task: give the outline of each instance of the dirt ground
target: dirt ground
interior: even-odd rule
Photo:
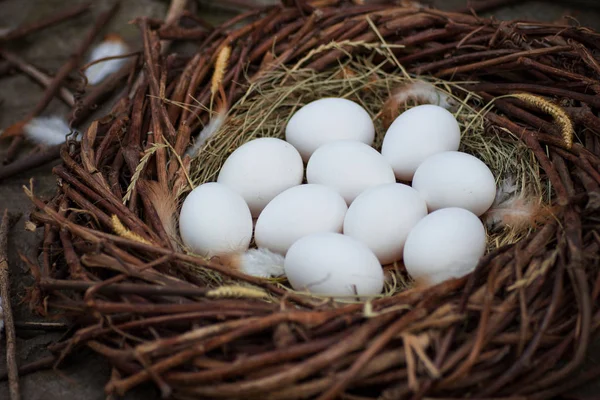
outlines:
[[[0,212],[7,208],[14,213],[23,213],[9,237],[9,256],[12,298],[16,321],[21,323],[40,320],[29,313],[26,307],[19,303],[25,287],[31,282],[24,265],[19,261],[18,253],[34,256],[41,243],[41,229],[34,233],[25,231],[24,224],[31,209],[31,205],[23,193],[22,186],[28,184],[30,176],[34,178],[35,193],[45,199],[55,192],[55,180],[51,173],[52,163],[10,179],[0,182]],[[82,351],[69,359],[59,370],[48,370],[30,374],[20,379],[23,400],[57,400],[76,399],[97,400],[106,398],[103,389],[111,371],[105,361],[87,351]],[[13,51],[37,66],[52,71],[57,70],[80,42],[94,17],[113,2],[106,0],[95,0],[93,12],[30,36],[20,42],[18,46],[7,46]],[[560,2],[525,2],[493,12],[498,19],[521,19],[555,21],[568,15],[574,18],[570,23],[587,26],[600,30],[600,8],[585,6],[598,4],[596,0]],[[25,76],[18,74],[0,79],[0,129],[22,118],[32,109],[42,93],[42,89]],[[169,2],[165,0],[122,0],[122,5],[117,15],[105,29],[103,33],[116,32],[135,48],[141,45],[137,27],[128,23],[132,19],[139,16],[164,17]],[[84,1],[80,0],[0,0],[0,29],[14,27]],[[45,355],[47,345],[61,337],[63,331],[43,333],[18,329],[18,359],[21,364],[33,361]],[[218,1],[205,0],[199,2],[202,16],[212,22],[222,21],[234,11],[224,11],[214,6]],[[596,394],[600,394],[600,382],[595,382],[575,393],[580,398],[597,398]],[[127,399],[146,399],[158,397],[152,388],[143,388],[128,395]],[[466,4],[464,0],[436,0],[434,4],[443,9],[451,9]],[[68,112],[67,107],[54,99],[43,115]],[[594,366],[600,356],[600,344],[590,350],[588,358],[589,364]],[[7,382],[0,382],[0,400],[8,399]],[[4,371],[4,346],[0,345],[0,373]],[[7,142],[0,142],[0,160],[6,152]],[[272,0],[262,0],[268,4]]]

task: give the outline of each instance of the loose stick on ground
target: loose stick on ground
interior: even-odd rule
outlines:
[[[56,361],[56,357],[51,355],[52,356],[47,356],[35,361],[23,365],[19,368],[18,372],[20,376],[23,376],[43,369],[47,369],[52,367]],[[6,380],[8,376],[8,372],[0,374],[0,382]]]
[[[57,159],[60,155],[60,149],[63,145],[57,145],[37,153],[25,158],[23,158],[4,166],[0,166],[0,182],[5,179],[9,178],[18,174],[40,166]]]
[[[52,84],[52,78],[41,71],[17,55],[4,49],[0,49],[0,54],[4,59],[47,89]],[[58,92],[60,98],[64,103],[70,107],[74,107],[75,103],[73,94],[67,89],[65,87],[61,87]]]
[[[41,19],[32,23],[23,25],[9,32],[3,36],[0,36],[0,42],[5,41],[9,41],[21,38],[27,35],[38,31],[79,15],[86,11],[91,7],[92,3],[85,3],[60,12],[60,13],[47,17]]]
[[[0,228],[0,296],[3,300],[2,304],[6,335],[6,363],[8,373],[10,400],[19,400],[20,398],[18,375],[18,368],[16,360],[16,336],[10,300],[9,284],[8,257],[8,250],[7,246],[9,225],[9,221],[8,210],[5,210]]]

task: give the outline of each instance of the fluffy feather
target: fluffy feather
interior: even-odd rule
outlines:
[[[220,106],[212,116],[209,121],[195,139],[194,144],[187,150],[185,154],[191,157],[195,157],[205,143],[212,138],[215,134],[221,127],[226,119],[227,109],[226,107]]]
[[[125,55],[128,51],[128,46],[119,35],[107,35],[104,41],[97,45],[92,51],[88,60],[89,63],[105,58]],[[85,74],[89,84],[94,85],[98,84],[111,74],[118,71],[126,61],[125,57],[118,59],[106,60],[92,65],[85,70]]]
[[[61,144],[65,142],[67,133],[68,135],[71,130],[64,118],[56,116],[52,116],[48,117],[38,117],[31,119],[28,123],[23,126],[23,131],[26,137],[37,144],[49,146]]]
[[[284,276],[284,257],[265,248],[259,248],[257,249],[248,249],[245,253],[222,258],[223,263],[233,268],[237,269],[245,274],[252,276],[266,278]]]
[[[170,192],[157,182],[144,181],[144,185],[146,185],[147,191],[148,199],[154,207],[166,233],[170,240],[173,249],[178,249],[178,245],[176,240],[177,236],[177,224],[176,220],[177,208],[177,202],[174,193]]]
[[[417,81],[400,86],[393,93],[385,103],[382,110],[382,116],[384,124],[387,128],[398,116],[405,109],[412,103],[417,105],[426,104],[432,104],[440,106],[448,110],[452,110],[457,106],[456,102],[452,97],[438,89],[433,85],[424,81]]]
[[[488,229],[510,228],[515,231],[521,231],[534,226],[547,216],[548,212],[544,208],[540,200],[526,195],[524,191],[520,191],[513,178],[508,178],[503,183],[498,186],[495,200],[491,208],[483,215],[483,219]]]

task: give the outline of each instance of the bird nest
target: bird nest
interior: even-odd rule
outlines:
[[[386,5],[353,5],[331,0],[252,10],[212,30],[138,19],[144,43],[143,71],[107,116],[92,123],[79,142],[71,140],[61,149],[62,164],[53,170],[60,180],[58,194],[46,204],[26,189],[38,209],[30,218],[45,228],[41,258],[27,261],[37,281],[29,296],[40,313],[70,317],[75,325],[71,336],[51,347],[59,361],[83,345],[104,356],[114,367],[105,391],[121,395],[142,384],[153,383],[165,398],[290,399],[515,398],[548,399],[599,375],[599,369],[576,375],[600,320],[597,299],[600,290],[598,216],[600,208],[600,118],[600,65],[595,57],[600,47],[600,35],[587,29],[525,22],[499,22],[469,15]],[[375,120],[379,140],[391,118],[410,104],[389,102],[417,81],[450,98],[463,132],[462,149],[484,159],[502,183],[513,178],[523,195],[551,211],[548,218],[525,226],[490,225],[488,251],[472,274],[427,288],[410,286],[400,265],[389,268],[387,294],[364,302],[340,302],[292,291],[285,281],[250,277],[217,262],[186,252],[176,234],[178,205],[193,186],[213,179],[228,154],[253,137],[281,137],[287,119],[301,105],[323,96],[347,97],[362,104]],[[191,38],[201,43],[192,57],[160,54],[160,39]]]

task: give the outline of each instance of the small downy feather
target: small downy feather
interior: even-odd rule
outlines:
[[[50,146],[62,144],[66,141],[66,137],[71,131],[65,119],[57,116],[52,116],[48,117],[38,117],[31,119],[28,123],[23,126],[23,131],[26,137],[31,141],[41,145]]]
[[[222,258],[224,264],[236,269],[247,275],[265,278],[279,277],[284,275],[284,256],[273,252],[265,248],[259,248],[257,249],[249,249],[244,253]]]
[[[226,118],[227,111],[227,107],[220,101],[215,111],[208,122],[194,140],[194,144],[184,153],[192,158],[197,155],[200,150],[219,130],[223,124]]]
[[[166,233],[170,240],[173,249],[178,249],[177,239],[177,224],[176,220],[177,208],[177,202],[173,193],[165,188],[157,182],[139,181],[138,184],[142,182],[146,185],[147,191],[148,199],[154,207]]]
[[[515,231],[521,231],[534,226],[548,216],[549,212],[545,210],[540,200],[526,195],[524,191],[520,191],[513,178],[508,178],[498,186],[495,200],[492,206],[482,217],[488,229],[492,229],[509,228]]]
[[[106,36],[104,40],[93,49],[88,60],[88,64],[107,57],[115,57],[125,55],[129,50],[127,45],[119,35],[111,34]],[[126,61],[125,57],[103,61],[92,65],[85,70],[85,74],[90,85],[96,85],[115,72],[117,72]]]
[[[438,89],[433,85],[424,81],[416,81],[398,87],[385,103],[382,110],[382,119],[386,130],[398,116],[403,111],[412,103],[417,105],[428,104],[438,105],[448,110],[453,110],[456,106],[456,100],[446,93]]]

